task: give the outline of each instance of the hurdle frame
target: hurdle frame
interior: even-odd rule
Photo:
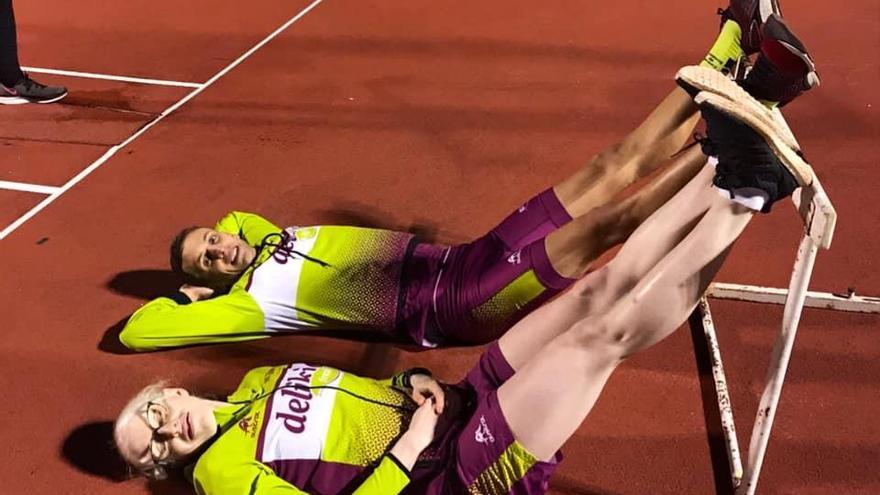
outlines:
[[[736,495],[751,495],[755,493],[796,335],[802,311],[805,306],[866,313],[880,313],[880,298],[859,296],[850,287],[845,295],[807,291],[819,249],[830,249],[838,215],[817,177],[810,186],[799,189],[791,198],[804,224],[804,233],[797,252],[788,288],[782,289],[721,283],[713,283],[695,309],[693,321],[701,321],[713,376],[721,426],[727,450],[731,482]],[[736,300],[784,305],[782,324],[772,352],[766,376],[766,382],[759,404],[749,443],[748,457],[744,465],[738,443],[730,398],[719,346],[708,298]],[[777,108],[772,115],[782,129],[793,137],[787,123]]]

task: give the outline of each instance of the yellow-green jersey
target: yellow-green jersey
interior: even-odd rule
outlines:
[[[257,368],[249,372],[228,400],[231,404],[214,412],[221,429],[214,441],[198,459],[192,472],[193,482],[197,492],[204,495],[315,494],[353,493],[359,495],[396,495],[410,483],[410,473],[388,451],[409,424],[413,408],[407,395],[391,386],[391,380],[382,381],[359,377],[333,368],[294,364],[287,366]]]
[[[144,350],[202,343],[245,341],[305,329],[374,329],[388,332],[395,328],[401,289],[401,276],[408,254],[416,243],[412,234],[378,229],[338,226],[291,227],[282,229],[257,215],[232,211],[217,223],[215,230],[237,235],[259,250],[254,261],[225,295],[188,304],[188,298],[161,297],[146,304],[133,314],[120,335],[120,340],[129,348]]]

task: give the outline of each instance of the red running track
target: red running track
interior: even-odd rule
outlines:
[[[626,134],[671,87],[676,68],[700,60],[718,28],[713,2],[670,0],[662,2],[510,1],[327,1],[113,157],[2,241],[0,259],[3,340],[0,349],[4,396],[0,477],[5,494],[187,493],[185,489],[114,481],[86,471],[81,459],[96,460],[104,449],[98,434],[136,388],[158,377],[176,378],[196,390],[224,390],[252,366],[301,360],[321,362],[376,375],[419,362],[452,380],[475,361],[479,349],[413,354],[386,347],[312,337],[291,337],[253,344],[197,348],[143,355],[118,355],[104,350],[101,339],[146,298],[170,283],[165,273],[167,241],[181,225],[211,222],[230,208],[259,211],[283,224],[315,224],[345,221],[353,210],[390,226],[433,225],[440,241],[459,241],[481,233],[527,197],[571,173],[592,154]],[[876,88],[880,87],[880,5],[874,0],[827,1],[782,0],[784,12],[818,62],[824,85],[785,111],[841,216],[833,250],[820,254],[812,286],[817,290],[880,294],[878,204],[871,188],[880,179]],[[880,432],[876,420],[880,391],[878,318],[812,310],[805,312],[759,488],[765,494],[880,494]],[[307,5],[305,1],[254,0],[246,5],[211,2],[129,1],[19,2],[17,8],[22,61],[30,66],[196,82],[207,80]],[[725,467],[712,462],[713,424],[705,416],[690,334],[685,329],[621,367],[586,423],[565,448],[567,458],[553,484],[553,494],[713,493]],[[59,186],[192,90],[42,75],[37,79],[66,84],[73,90],[63,105],[0,107],[0,180]],[[725,354],[741,442],[746,445],[781,309],[720,301],[713,305]],[[785,286],[799,236],[797,216],[786,206],[752,223],[718,280],[774,286]],[[43,200],[44,195],[0,190],[0,229]]]

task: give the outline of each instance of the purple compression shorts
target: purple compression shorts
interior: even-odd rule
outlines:
[[[560,276],[552,266],[545,247],[545,236],[572,220],[552,190],[548,189],[525,203],[488,233],[470,243],[447,247],[425,244],[416,245],[404,269],[399,330],[419,346],[484,344],[498,338],[523,316],[571,285],[576,280]]]

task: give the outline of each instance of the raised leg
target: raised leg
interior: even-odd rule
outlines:
[[[499,339],[499,346],[508,361],[516,371],[541,348],[578,321],[595,312],[605,311],[680,242],[706,211],[708,207],[700,208],[698,199],[708,191],[714,169],[706,164],[706,159],[696,147],[678,159],[703,164],[702,170],[683,188],[636,229],[614,259],[607,265],[581,278],[573,287],[553,301],[526,316]],[[677,163],[669,173],[681,166]],[[548,247],[552,245],[548,237]]]
[[[623,242],[652,214],[667,202],[699,172],[706,160],[698,146],[692,146],[676,158],[673,165],[659,177],[631,196],[621,201],[612,201],[595,208],[588,213],[575,219],[546,237],[546,246],[547,254],[554,268],[560,275],[570,278],[579,278],[588,270],[590,266],[602,253]]]
[[[633,288],[606,311],[586,317],[555,338],[522,366],[498,391],[498,398],[505,416],[518,441],[539,458],[549,460],[581,423],[592,408],[609,376],[622,359],[657,342],[678,328],[693,308],[719,267],[729,248],[751,219],[752,213],[722,197],[709,188],[704,188],[690,208],[706,212],[690,233],[638,281]],[[662,220],[668,230],[682,230],[693,221],[693,215],[678,215],[683,217],[670,222],[665,216]],[[628,278],[627,267],[618,265],[612,269],[622,271],[619,277]],[[537,423],[532,419],[537,416],[543,419]]]
[[[679,151],[690,135],[697,121],[696,107],[691,97],[677,87],[659,104],[637,128],[618,143],[607,148],[592,158],[585,167],[554,187],[554,191],[570,215],[576,218],[608,202],[616,195],[639,178],[647,175]]]

